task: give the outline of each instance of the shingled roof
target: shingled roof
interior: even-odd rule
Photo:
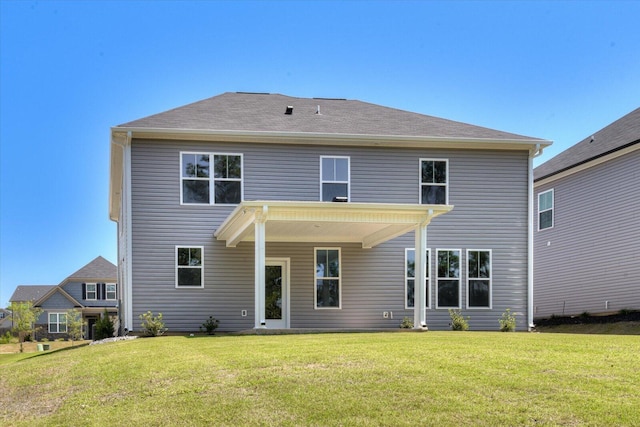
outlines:
[[[65,281],[106,280],[110,280],[117,281],[117,267],[113,264],[101,256],[98,256],[92,261],[68,277]]]
[[[534,169],[534,180],[538,181],[604,156],[632,145],[640,143],[640,107],[595,133],[590,135],[581,141],[542,164]]]
[[[43,296],[49,292],[57,286],[55,285],[18,285],[13,294],[9,300],[11,302],[16,302],[37,301]]]
[[[355,100],[293,97],[277,94],[235,93],[230,92],[117,126],[113,131],[131,128],[139,130],[152,129],[207,131],[230,131],[321,134],[409,136],[453,139],[457,138],[535,142],[539,139],[435,117],[382,106]],[[287,107],[292,107],[288,114]]]

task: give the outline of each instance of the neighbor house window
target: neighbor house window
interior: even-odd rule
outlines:
[[[176,247],[176,288],[203,288],[203,247]]]
[[[183,204],[239,204],[242,200],[242,154],[194,153],[181,153],[181,199]],[[210,172],[213,167],[213,174]]]
[[[405,253],[405,308],[409,309],[414,308],[415,282],[415,250],[406,248]],[[430,250],[427,248],[426,257],[426,267],[424,281],[423,281],[426,291],[426,308],[430,308],[430,283],[429,276],[430,254]]]
[[[116,284],[106,284],[105,287],[105,295],[107,300],[116,300],[117,296],[116,289]]]
[[[420,174],[421,204],[448,204],[448,160],[426,159],[420,159]]]
[[[451,250],[443,250],[439,249],[437,252],[437,285],[436,289],[437,295],[437,308],[460,308],[460,259],[461,251],[457,249]]]
[[[491,287],[492,267],[491,250],[467,250],[467,251],[467,306],[470,308],[491,308]]]
[[[328,308],[341,308],[341,303],[340,287],[341,283],[341,256],[340,249],[336,248],[315,248],[316,273],[315,280],[315,306],[317,309]]]
[[[553,227],[554,217],[554,190],[552,189],[538,194],[538,229],[541,230]]]
[[[321,156],[321,201],[349,200],[350,163],[350,157],[327,157]]]
[[[66,313],[49,313],[49,333],[67,333],[67,324]]]
[[[88,300],[96,300],[97,298],[97,284],[95,283],[88,283],[84,286],[86,287],[85,294],[85,299]]]

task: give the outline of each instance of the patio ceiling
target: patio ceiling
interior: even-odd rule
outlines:
[[[238,205],[215,232],[215,237],[226,242],[226,247],[235,247],[241,242],[255,240],[255,224],[262,221],[265,225],[265,238],[267,242],[361,243],[363,248],[371,248],[413,230],[419,226],[428,224],[432,218],[448,212],[454,207],[450,205],[387,204],[324,202],[261,201],[245,201]]]

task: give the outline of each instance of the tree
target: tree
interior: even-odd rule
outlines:
[[[101,340],[106,338],[110,338],[114,336],[114,324],[109,315],[108,311],[105,309],[103,314],[101,318],[96,321],[95,326],[95,333],[94,340]]]
[[[24,302],[11,302],[10,307],[12,314],[12,323],[13,325],[12,330],[19,336],[20,352],[23,353],[23,342],[28,333],[34,333],[34,327],[35,323],[44,310],[34,307],[32,301],[28,301]]]
[[[67,322],[67,330],[68,334],[71,339],[73,347],[73,342],[77,340],[81,340],[83,336],[83,330],[84,322],[81,314],[77,309],[73,309],[68,311],[66,316]]]

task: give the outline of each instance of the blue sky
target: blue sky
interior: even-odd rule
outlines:
[[[326,2],[120,1],[0,1],[0,11],[0,307],[4,307],[18,284],[56,284],[99,255],[116,262],[116,227],[107,216],[110,127],[228,91],[270,92],[303,97],[339,97],[365,101],[555,141],[536,165],[640,106],[640,2],[604,1],[391,2],[375,1]]]

